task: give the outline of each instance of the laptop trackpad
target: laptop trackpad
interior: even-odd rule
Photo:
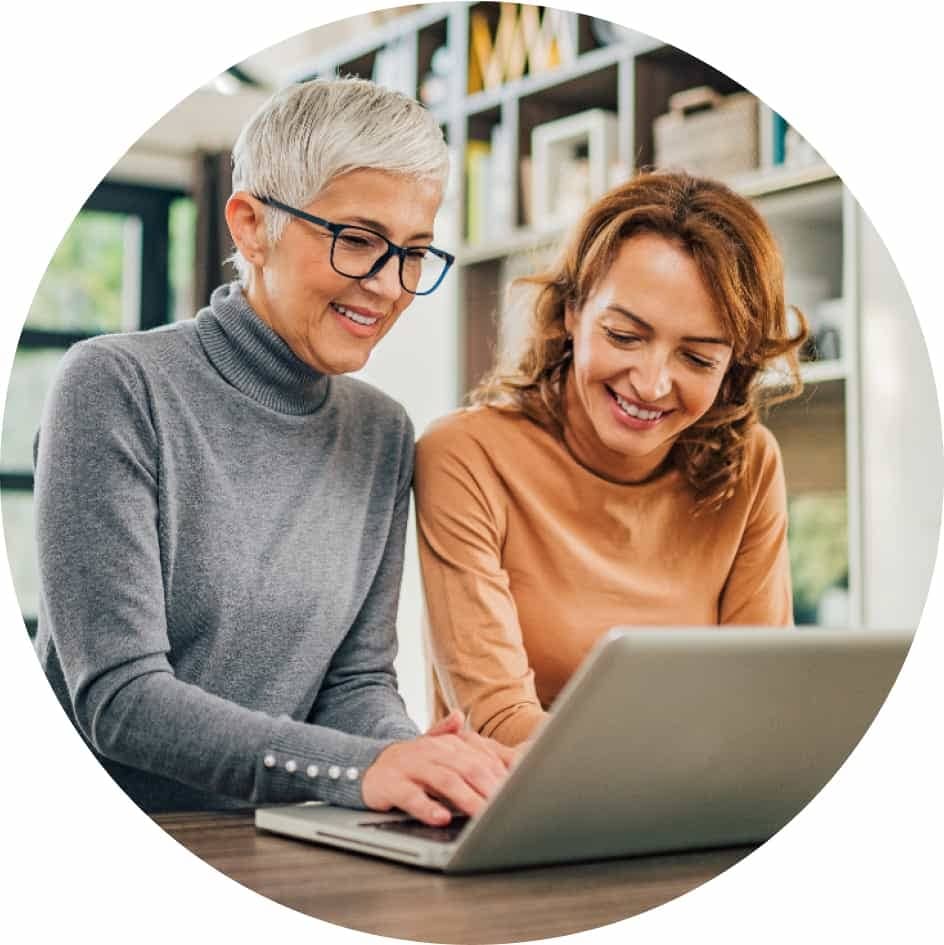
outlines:
[[[423,839],[446,843],[455,841],[468,822],[469,818],[463,815],[453,815],[449,824],[441,827],[431,826],[412,818],[408,819],[376,822],[362,822],[357,826],[372,828],[400,833]]]

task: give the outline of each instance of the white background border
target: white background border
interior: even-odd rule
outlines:
[[[140,134],[194,88],[255,51],[329,19],[322,4],[228,2],[137,4],[32,2],[7,9],[0,61],[5,103],[0,196],[5,308],[0,338],[0,398],[5,392],[16,340],[39,280],[60,238],[92,188]],[[725,71],[794,123],[838,172],[871,217],[903,275],[925,332],[934,365],[941,352],[941,171],[940,33],[932,4],[689,2],[621,5],[583,1],[569,6],[615,19],[681,47]],[[942,646],[937,624],[941,601],[940,578],[934,583],[922,626],[899,682],[868,736],[836,778],[793,824],[737,867],[685,897],[626,923],[565,940],[667,942],[693,936],[704,942],[930,942],[940,931],[941,803]],[[3,758],[3,929],[43,941],[59,936],[104,942],[255,941],[277,934],[362,942],[366,937],[320,924],[250,893],[192,857],[138,812],[94,763],[57,707],[24,636],[7,567],[0,565]],[[344,11],[351,16],[380,5],[350,1]]]

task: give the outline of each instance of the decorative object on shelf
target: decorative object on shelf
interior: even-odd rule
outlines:
[[[842,341],[847,315],[847,304],[844,298],[822,300],[816,305],[815,314],[811,320],[811,359],[816,361],[839,360],[842,355]]]
[[[474,94],[483,90],[486,75],[492,55],[492,39],[488,19],[485,13],[480,10],[474,10],[470,13],[469,28],[469,46],[467,90],[468,94]]]
[[[788,126],[786,120],[774,111],[771,116],[773,127],[772,133],[773,145],[771,158],[771,162],[775,165],[780,165],[784,163],[785,159],[785,139]]]
[[[433,52],[430,63],[430,70],[424,75],[419,88],[419,99],[428,107],[434,107],[443,103],[449,97],[449,78],[454,64],[452,54],[447,44],[439,47]]]
[[[815,340],[820,327],[819,314],[821,306],[830,296],[830,281],[823,275],[799,271],[788,268],[784,278],[785,299],[788,306],[788,327],[792,335],[799,329],[799,322],[793,309],[797,308],[806,318],[809,330],[809,337],[799,352],[800,359],[804,361],[822,360],[817,353]]]
[[[532,159],[530,155],[520,157],[519,166],[519,180],[520,222],[523,227],[531,227],[533,220],[533,207],[532,202],[533,188]]]
[[[617,117],[604,109],[592,109],[537,126],[532,131],[533,224],[539,228],[557,226],[570,220],[581,212],[588,203],[605,192],[609,185],[611,168],[617,161]]]
[[[485,74],[485,89],[497,88],[505,82],[520,78],[524,73],[526,66],[526,49],[522,32],[519,25],[518,5],[510,3],[501,3],[499,17],[495,35],[493,52]]]
[[[525,32],[525,41],[528,51],[529,73],[536,74],[570,63],[577,57],[578,47],[577,37],[578,29],[577,15],[554,8],[545,8],[539,27],[536,31],[534,18],[521,21]],[[522,13],[529,8],[525,5],[521,6]]]
[[[528,71],[532,73],[542,71],[546,57],[540,17],[540,9],[532,5],[522,5],[520,9],[519,20],[528,63]]]
[[[494,34],[487,14],[481,9],[471,10],[469,26],[469,63],[467,89],[469,94],[500,87],[504,83],[520,79],[523,75],[540,73],[573,61],[578,53],[578,23],[576,14],[551,8],[542,8],[528,4],[501,3]]]
[[[758,101],[751,93],[740,92],[724,96],[708,86],[700,86],[671,95],[668,101],[669,112],[654,119],[655,165],[666,168],[680,168],[701,175],[719,177],[737,174],[757,168],[759,162]]]

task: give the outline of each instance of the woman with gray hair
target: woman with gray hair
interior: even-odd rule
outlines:
[[[381,392],[343,374],[358,370],[416,295],[432,293],[454,260],[430,243],[447,172],[447,152],[436,121],[415,101],[362,80],[335,79],[298,84],[274,96],[249,122],[234,147],[234,191],[225,208],[240,280],[220,287],[194,319],[156,330],[101,337],[75,345],[63,360],[45,407],[36,447],[36,505],[41,591],[36,647],[47,676],[70,719],[117,783],[146,811],[225,808],[313,800],[384,810],[399,808],[431,825],[449,822],[450,806],[473,815],[497,787],[512,759],[509,750],[464,730],[458,714],[420,736],[396,690],[395,623],[413,464],[414,433],[404,409]]]

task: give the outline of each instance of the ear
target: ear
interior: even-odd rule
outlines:
[[[577,320],[576,313],[571,305],[565,305],[564,322],[565,328],[568,334],[572,335],[576,328]]]
[[[264,205],[246,191],[237,191],[230,196],[225,207],[225,216],[231,236],[236,247],[250,264],[260,266],[264,263],[268,249],[268,239],[266,234]]]

